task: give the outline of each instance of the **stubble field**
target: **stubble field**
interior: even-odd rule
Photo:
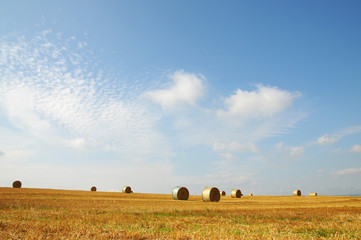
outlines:
[[[157,194],[95,192],[41,189],[26,189],[0,188],[0,239],[327,239],[361,239],[361,197],[345,197],[323,196],[314,197],[304,196],[300,197],[286,196],[245,196],[240,199],[233,199],[229,196],[222,197],[220,203],[202,202],[201,196],[190,196],[188,201],[174,201],[171,195]]]

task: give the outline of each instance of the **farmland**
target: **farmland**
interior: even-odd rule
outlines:
[[[0,239],[328,239],[361,239],[361,197],[346,197],[324,196],[311,197],[307,196],[296,197],[290,196],[245,196],[239,199],[235,199],[228,196],[222,196],[220,202],[203,202],[200,195],[196,196],[191,195],[188,201],[176,201],[172,199],[171,194],[147,194],[137,193],[129,194],[112,192],[71,191],[67,190],[0,188]]]

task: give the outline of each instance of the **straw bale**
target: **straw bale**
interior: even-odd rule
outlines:
[[[189,196],[189,192],[187,188],[178,186],[177,186],[173,188],[172,195],[174,200],[188,200]]]
[[[299,190],[294,190],[293,192],[293,196],[301,196],[301,191]]]
[[[234,198],[241,198],[242,194],[240,190],[238,189],[233,189],[231,192],[231,197]]]
[[[21,188],[22,184],[21,181],[17,180],[13,182],[13,188]]]
[[[125,193],[132,193],[132,191],[130,186],[125,186],[124,188],[123,186],[122,192]]]
[[[202,197],[203,201],[207,201],[218,202],[220,199],[220,192],[218,188],[214,187],[207,187],[203,189],[202,193]]]
[[[97,188],[94,186],[92,186],[91,189],[91,191],[97,191]]]

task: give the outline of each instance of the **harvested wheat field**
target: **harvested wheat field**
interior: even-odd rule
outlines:
[[[15,188],[0,188],[0,239],[328,239],[361,239],[361,197],[335,197],[323,196],[313,197],[305,196],[301,197],[285,196],[259,196],[236,198],[229,196],[223,196],[220,202],[203,202],[201,196],[190,196],[188,201],[177,201],[173,199],[171,194],[130,194],[102,192]]]

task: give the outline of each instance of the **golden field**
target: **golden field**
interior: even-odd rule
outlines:
[[[190,196],[188,201],[173,201],[171,194],[143,194],[139,193],[127,194],[122,193],[37,189],[26,189],[0,188],[0,239],[361,239],[361,197],[307,196],[298,197],[288,196],[245,196],[240,199],[233,199],[228,196],[223,196],[220,202],[203,202],[200,196]]]

